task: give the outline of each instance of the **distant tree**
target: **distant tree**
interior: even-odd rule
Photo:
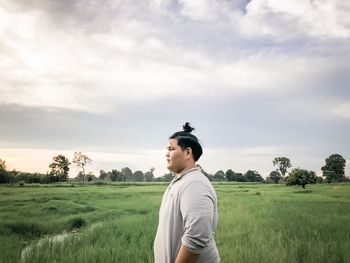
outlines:
[[[133,174],[131,169],[127,167],[123,168],[121,170],[122,181],[124,182],[127,181],[132,181],[132,176]]]
[[[218,171],[212,176],[211,177],[212,180],[215,181],[221,181],[225,180],[225,175],[224,171],[220,170]]]
[[[309,184],[313,184],[316,183],[316,175],[314,171],[309,171],[305,169],[298,168],[294,168],[289,174],[289,175],[286,179],[286,185],[292,186],[293,185],[299,185],[303,187],[301,188],[305,188],[305,185]]]
[[[288,158],[284,157],[277,157],[272,161],[274,166],[276,166],[277,164],[278,169],[277,169],[283,177],[287,172],[288,168],[290,168],[292,166],[290,160]]]
[[[53,175],[58,177],[58,181],[68,181],[68,179],[69,165],[71,164],[67,158],[63,155],[58,155],[53,157],[53,161],[49,166],[51,169],[50,173]]]
[[[228,181],[237,181],[237,176],[239,175],[232,170],[233,169],[229,169],[225,172],[227,173],[224,173],[225,179]],[[222,173],[224,172],[220,170],[217,173],[219,174],[217,175],[221,177],[221,171]]]
[[[239,173],[235,172],[230,169],[228,169],[225,174],[225,177],[227,181],[245,182],[247,182],[247,178],[241,173]]]
[[[135,171],[133,174],[133,180],[136,182],[143,182],[144,180],[144,176],[143,172],[138,170],[139,171]]]
[[[152,167],[151,166],[150,171],[146,172],[145,175],[145,181],[148,182],[152,182],[154,178],[153,170],[154,172],[155,168]]]
[[[266,179],[268,179],[275,183],[278,183],[281,178],[281,174],[277,171],[271,171],[268,178]]]
[[[316,178],[316,183],[323,183],[324,179],[322,178],[324,177],[318,176]]]
[[[17,170],[13,170],[11,171],[7,171],[8,179],[8,183],[12,184],[17,182],[17,178],[16,177],[19,172]],[[42,179],[42,183],[44,183],[43,180],[45,175],[43,175]]]
[[[96,176],[91,172],[89,172],[86,176],[88,182],[90,182],[96,179]]]
[[[89,157],[85,155],[80,152],[76,152],[74,153],[73,162],[78,169],[82,169],[81,174],[84,182],[85,174],[85,169],[86,165],[92,162],[92,161]]]
[[[336,172],[331,170],[325,170],[327,171],[323,171],[323,176],[325,177],[324,181],[328,183],[340,181]]]
[[[9,175],[7,171],[6,170],[6,165],[5,160],[0,159],[0,184],[10,183],[9,182]]]
[[[76,177],[75,176],[75,180],[80,181],[84,181],[85,179],[85,173],[84,175],[82,171],[79,171]]]
[[[108,173],[101,169],[100,172],[99,178],[100,180],[104,180],[108,179],[109,176]]]
[[[260,174],[256,171],[250,170],[248,170],[244,175],[250,183],[251,182],[262,182],[263,180],[263,179]]]
[[[3,161],[0,157],[0,170],[6,170],[6,163],[4,159]]]
[[[167,173],[163,175],[162,180],[162,181],[167,182],[171,182],[174,178],[175,177],[173,173]]]
[[[115,169],[113,169],[110,174],[110,177],[111,181],[115,182],[116,181],[122,181],[122,176],[121,172]]]
[[[333,154],[326,158],[325,160],[326,164],[320,169],[323,171],[323,175],[326,179],[325,178],[326,182],[330,183],[333,181],[343,181],[345,178],[345,167],[346,161],[341,155],[337,154]]]

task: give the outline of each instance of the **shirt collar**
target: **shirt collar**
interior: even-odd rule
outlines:
[[[180,179],[185,175],[193,171],[201,170],[200,169],[200,168],[197,164],[196,166],[188,170],[186,170],[176,175],[176,180],[179,180]]]

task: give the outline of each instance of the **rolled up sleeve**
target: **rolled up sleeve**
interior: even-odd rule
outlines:
[[[181,197],[181,202],[180,207],[183,220],[183,229],[184,233],[181,240],[183,245],[192,253],[200,254],[201,250],[205,248],[213,238],[215,209],[214,200],[209,188],[199,182],[192,182],[184,191]]]

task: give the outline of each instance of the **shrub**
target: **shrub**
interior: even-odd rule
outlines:
[[[73,229],[78,229],[86,225],[86,221],[82,218],[80,217],[76,217],[78,218],[74,218],[70,220],[69,220],[68,224],[70,229],[72,230]]]

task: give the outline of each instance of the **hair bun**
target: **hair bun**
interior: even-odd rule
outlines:
[[[184,126],[183,124],[183,128],[184,132],[186,132],[191,133],[194,129],[195,131],[195,129],[191,127],[189,122],[186,122]]]

